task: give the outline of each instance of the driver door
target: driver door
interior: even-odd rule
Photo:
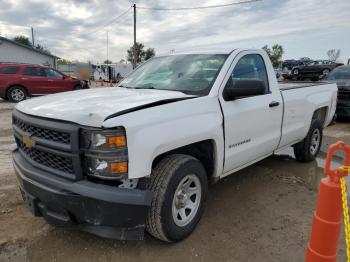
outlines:
[[[64,75],[60,73],[53,69],[49,68],[45,68],[46,75],[48,79],[50,89],[50,93],[54,93],[68,91],[67,84],[69,83],[64,79]]]
[[[234,80],[260,80],[265,82],[266,92],[261,95],[237,98],[231,101],[227,101],[222,97],[220,97],[224,118],[225,150],[225,157],[224,172],[230,172],[254,161],[271,154],[277,147],[279,142],[280,136],[282,116],[282,98],[278,92],[270,92],[267,70],[263,57],[259,54],[254,54],[243,52],[235,60],[236,64],[231,65],[230,74],[227,80],[225,88],[234,87]],[[271,74],[270,77],[275,77]]]

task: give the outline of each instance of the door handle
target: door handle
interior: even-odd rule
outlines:
[[[279,106],[280,103],[276,101],[272,101],[269,105],[270,109],[271,107],[275,107]]]

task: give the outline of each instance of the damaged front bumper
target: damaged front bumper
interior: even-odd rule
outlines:
[[[22,195],[25,202],[35,216],[42,216],[51,224],[58,226],[64,226],[81,229],[99,236],[104,237],[122,240],[142,240],[144,235],[145,227],[145,221],[150,204],[152,195],[150,191],[134,189],[127,189],[98,184],[84,180],[73,182],[48,173],[34,167],[25,160],[16,149],[13,154],[14,167],[18,178]]]

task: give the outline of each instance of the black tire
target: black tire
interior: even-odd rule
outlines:
[[[175,154],[166,157],[159,162],[153,170],[148,188],[154,193],[146,224],[146,230],[153,236],[161,240],[168,242],[173,242],[182,240],[192,233],[199,221],[204,210],[207,192],[208,188],[208,184],[206,172],[203,166],[199,160],[191,156],[179,154]],[[200,201],[198,206],[191,219],[186,225],[182,226],[177,225],[173,217],[173,209],[175,194],[181,182],[187,179],[185,178],[193,175],[196,177],[200,183],[201,187],[201,194],[198,198]],[[186,200],[190,198],[186,196]]]
[[[26,99],[27,97],[27,93],[26,89],[21,86],[13,86],[8,89],[6,94],[7,98],[10,102],[20,102]]]
[[[297,76],[299,75],[299,69],[295,68],[297,69],[293,69],[292,71],[292,75]]]
[[[327,68],[322,71],[322,75],[328,75],[329,74],[331,70]]]
[[[323,127],[321,123],[318,119],[313,119],[310,128],[306,137],[300,142],[295,145],[294,146],[294,153],[297,161],[304,162],[310,162],[314,160],[317,156],[321,147],[322,143],[323,133]],[[317,148],[315,148],[315,144],[314,140],[313,140],[316,133],[318,132],[319,136],[317,143]]]

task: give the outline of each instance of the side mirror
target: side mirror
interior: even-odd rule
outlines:
[[[260,80],[237,80],[233,81],[230,78],[228,83],[227,83],[225,88],[223,92],[223,97],[226,101],[230,101],[234,100],[239,97],[245,97],[261,95],[265,94],[267,89],[266,88],[265,82]],[[232,82],[230,83],[231,80]]]

